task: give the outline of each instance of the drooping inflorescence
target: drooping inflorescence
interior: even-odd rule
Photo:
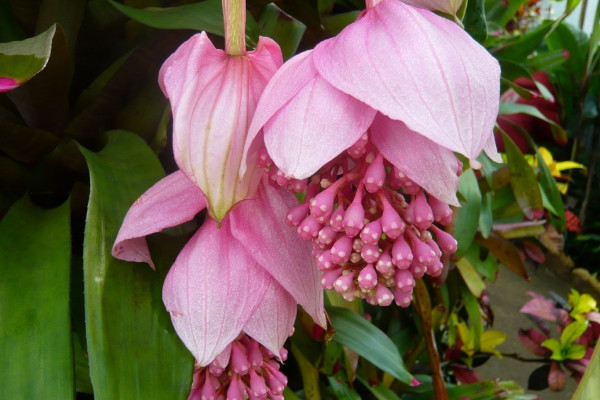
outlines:
[[[288,382],[285,375],[279,371],[279,363],[274,359],[279,358],[246,334],[241,337],[234,341],[208,366],[197,367],[194,372],[192,390],[188,400],[259,400],[283,400],[283,391]],[[288,352],[282,347],[281,352],[281,361],[285,361]]]
[[[438,277],[443,270],[442,255],[456,252],[456,240],[441,228],[452,221],[452,211],[449,205],[432,196],[384,158],[370,141],[366,132],[353,146],[324,166],[309,181],[288,178],[271,161],[266,151],[260,153],[258,158],[260,166],[267,168],[272,184],[286,187],[296,193],[306,190],[305,201],[291,209],[287,215],[288,225],[297,227],[298,235],[304,240],[313,242],[313,254],[322,273],[322,284],[325,289],[333,289],[342,294],[345,299],[364,298],[371,304],[386,306],[395,301],[399,306],[406,307],[411,303],[415,279],[420,278],[425,274]],[[457,159],[457,176],[461,173],[462,164]]]

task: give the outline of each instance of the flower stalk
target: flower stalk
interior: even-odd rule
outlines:
[[[242,56],[246,54],[245,36],[246,14],[246,4],[245,0],[222,0],[223,15],[224,19],[225,41],[225,50],[227,55],[232,56]]]

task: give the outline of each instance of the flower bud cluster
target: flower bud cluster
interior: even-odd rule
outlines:
[[[345,299],[365,298],[370,304],[386,306],[393,302],[405,308],[411,303],[415,280],[426,274],[439,277],[443,269],[442,256],[455,253],[457,241],[440,227],[449,224],[452,219],[452,211],[449,205],[430,195],[382,156],[371,142],[366,133],[344,153],[323,167],[307,184],[305,202],[290,210],[286,217],[288,225],[296,227],[299,236],[304,240],[312,242],[314,255],[322,275],[322,284],[325,289],[334,289],[343,295]],[[292,189],[301,187],[301,183],[285,177],[271,162],[267,155],[263,153],[263,166],[267,167],[273,183]],[[457,159],[457,174],[460,174],[460,164]]]
[[[279,369],[279,363],[275,360],[276,356],[255,340],[245,335],[230,344],[212,363],[207,366],[195,368],[191,392],[188,400],[284,400],[283,391],[287,383],[287,378]],[[281,352],[281,361],[285,361],[288,352],[282,347]]]

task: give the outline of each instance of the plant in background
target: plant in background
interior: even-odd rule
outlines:
[[[595,299],[588,294],[581,294],[573,288],[566,303],[564,300],[554,301],[534,292],[527,292],[533,298],[523,306],[520,311],[531,317],[539,329],[533,328],[519,330],[519,338],[524,347],[533,354],[543,358],[539,360],[546,364],[533,371],[530,377],[530,388],[538,390],[548,386],[553,390],[558,391],[563,389],[566,382],[565,368],[576,381],[580,381],[589,363],[595,346],[600,336],[600,316]],[[546,321],[553,322],[560,339],[552,338],[550,330]]]

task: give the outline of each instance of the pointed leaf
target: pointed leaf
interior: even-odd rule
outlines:
[[[568,347],[576,341],[580,337],[584,334],[587,329],[589,324],[589,320],[582,320],[580,321],[575,321],[566,326],[561,334],[560,341],[563,347]]]
[[[508,135],[503,132],[503,138],[506,150],[507,162],[509,169],[511,178],[510,183],[517,201],[527,219],[533,219],[541,213],[542,213],[544,208],[541,194],[535,173],[525,158],[523,154]]]
[[[413,381],[413,376],[406,370],[402,358],[393,342],[380,330],[375,326],[359,315],[347,309],[335,307],[329,307],[327,310],[333,326],[336,330],[336,335],[332,338],[339,343],[350,348],[364,358],[369,361],[382,370],[390,374],[402,382],[410,385]]]
[[[111,248],[122,220],[129,206],[149,187],[164,175],[156,156],[142,139],[126,131],[113,131],[108,133],[108,143],[102,151],[97,153],[82,149],[89,166],[91,187],[84,244],[84,271],[86,306],[87,344],[92,382],[96,399],[139,398],[150,399],[181,398],[189,392],[192,373],[192,358],[175,333],[161,299],[161,285],[171,260],[165,260],[166,247],[161,247],[163,257],[155,259],[158,272],[143,266],[114,259],[111,255]]]
[[[478,183],[473,170],[466,170],[460,177],[459,192],[464,199],[461,203],[461,207],[453,211],[458,214],[455,218],[455,229],[453,235],[458,243],[458,248],[455,254],[456,257],[461,257],[467,250],[470,246],[475,236],[479,222],[482,199]]]
[[[511,242],[492,232],[492,234],[486,239],[480,237],[477,238],[477,242],[488,249],[498,260],[502,264],[525,279],[529,281],[529,276],[516,248]]]
[[[29,80],[43,69],[49,60],[52,47],[52,42],[56,29],[56,25],[52,25],[48,30],[32,38],[6,43],[0,43],[0,92],[11,90]]]
[[[71,245],[69,218],[69,200],[59,207],[51,210],[43,210],[32,204],[27,198],[22,198],[12,207],[0,222],[0,316],[0,338],[0,368],[3,372],[3,377],[0,381],[0,392],[3,398],[10,399],[37,398],[74,399],[73,359],[69,299],[69,288]]]

